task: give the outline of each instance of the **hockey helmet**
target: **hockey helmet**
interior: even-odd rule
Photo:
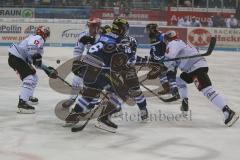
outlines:
[[[95,25],[100,27],[101,23],[101,19],[99,18],[90,18],[89,20],[88,18],[87,25],[89,27],[93,25],[94,27]]]
[[[127,20],[122,18],[118,18],[114,19],[114,20],[112,24],[112,32],[118,35],[123,37],[127,35],[129,30],[129,24]]]
[[[157,31],[158,25],[155,23],[150,23],[146,25],[145,29],[145,33],[149,33],[147,34],[151,33],[155,33],[159,31]]]
[[[158,31],[158,25],[155,23],[150,23],[148,24],[147,24],[145,28],[144,33],[147,33],[148,34],[150,43],[154,43],[158,41],[162,41],[160,39],[160,37],[162,33],[161,31]]]
[[[166,44],[173,40],[177,39],[178,37],[177,33],[175,32],[177,31],[171,30],[167,31],[164,35],[164,41]]]
[[[49,27],[44,26],[40,26],[36,28],[36,35],[40,35],[45,41],[47,37],[48,38],[50,35],[50,31]]]
[[[99,33],[101,34],[105,34],[109,32],[111,32],[111,26],[107,25],[100,27]]]

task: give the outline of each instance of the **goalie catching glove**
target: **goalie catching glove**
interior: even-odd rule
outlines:
[[[115,72],[119,72],[127,68],[128,68],[127,65],[128,57],[126,55],[117,53],[118,54],[113,55],[111,61],[111,70]]]
[[[166,71],[167,71],[167,69],[163,64],[159,63],[150,62],[149,64],[149,68],[150,68],[152,69],[148,72],[147,77],[149,79],[155,79],[159,77],[160,75]]]

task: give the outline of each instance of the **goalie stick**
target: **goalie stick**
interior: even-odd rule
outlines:
[[[89,117],[85,122],[83,125],[72,127],[71,130],[72,132],[76,132],[81,131],[85,128],[88,123],[92,118],[95,113],[98,109],[97,106],[93,111]]]
[[[78,132],[83,130],[91,119],[92,119],[94,114],[95,114],[98,109],[98,107],[96,107],[93,111],[89,117],[85,122],[83,125],[72,127],[71,130],[73,132]],[[105,98],[108,99],[109,99],[105,93],[101,92],[102,93],[104,97],[103,98],[100,102],[99,104],[101,104],[101,102],[103,102]],[[104,108],[103,106],[103,108],[102,111]]]

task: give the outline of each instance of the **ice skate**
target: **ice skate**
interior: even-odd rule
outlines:
[[[143,122],[147,121],[148,117],[148,112],[147,108],[145,109],[141,109],[140,112],[140,116]]]
[[[182,104],[180,110],[182,111],[182,115],[185,117],[188,116],[189,107],[188,104],[188,98],[184,98],[182,101]]]
[[[29,99],[28,104],[31,105],[37,105],[39,100],[37,99],[39,98],[33,97],[29,97]]]
[[[115,133],[117,128],[118,128],[118,126],[110,120],[110,116],[108,115],[104,115],[106,116],[103,116],[99,118],[98,119],[96,125],[95,123],[95,127],[109,132]]]
[[[16,113],[25,114],[34,114],[35,112],[35,108],[27,103],[28,102],[21,100],[23,99],[19,99],[18,108],[18,112]]]
[[[222,111],[225,112],[229,113],[228,114],[227,118],[226,116],[224,122],[226,126],[230,127],[239,119],[239,115],[237,114],[226,105],[223,109]]]

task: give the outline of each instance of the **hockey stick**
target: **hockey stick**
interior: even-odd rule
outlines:
[[[211,37],[210,43],[208,49],[206,53],[194,55],[191,56],[179,57],[176,58],[163,60],[163,62],[173,61],[185,59],[194,58],[199,57],[212,55],[211,54],[215,46],[216,42],[216,37]]]
[[[70,87],[72,88],[72,85],[66,81],[61,77],[58,75],[57,74],[57,78],[64,82],[66,84]]]
[[[164,102],[172,102],[177,100],[177,98],[176,97],[172,97],[167,99],[160,97],[158,96],[160,95],[158,95],[151,90],[143,84],[141,82],[140,85],[154,95],[159,99]]]
[[[95,113],[98,109],[97,106],[89,117],[85,122],[83,125],[76,127],[72,127],[71,130],[72,132],[76,132],[81,131],[85,128],[88,123],[92,118]]]
[[[81,131],[85,128],[88,123],[92,118],[94,114],[95,114],[98,109],[98,107],[96,107],[91,114],[87,120],[86,120],[84,124],[80,126],[72,127],[71,130],[72,132],[76,132]],[[101,103],[106,97],[108,99],[107,95],[105,93],[101,92],[104,96],[104,98],[100,101],[100,105]],[[102,111],[104,109],[103,107]]]

